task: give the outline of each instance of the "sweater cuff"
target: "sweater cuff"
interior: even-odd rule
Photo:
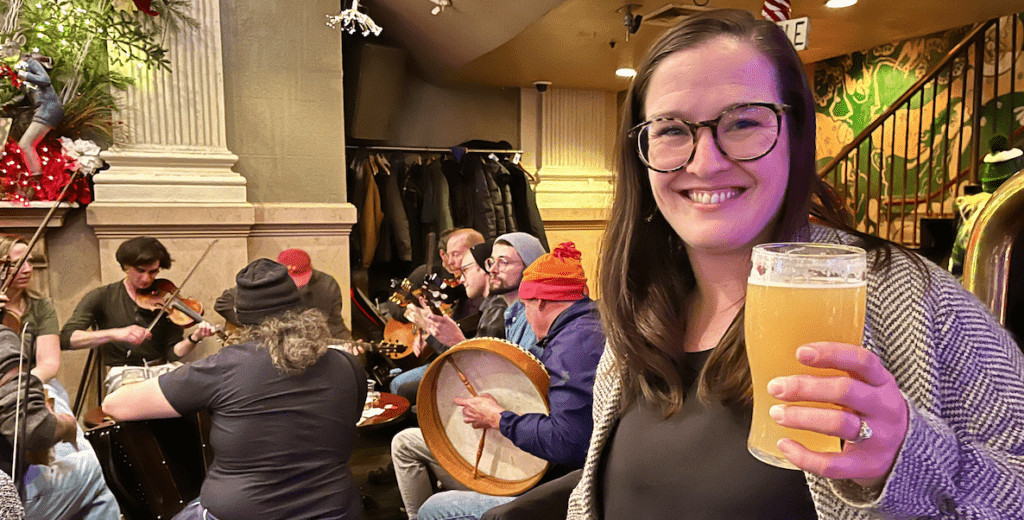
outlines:
[[[851,506],[872,511],[886,517],[928,517],[939,516],[953,509],[951,491],[957,487],[950,477],[950,468],[958,467],[956,456],[959,450],[955,435],[939,420],[920,410],[908,399],[908,427],[906,436],[888,478],[881,490],[867,489],[849,480],[829,480],[829,484],[836,495]]]
[[[514,421],[520,416],[513,412],[507,410],[500,413],[501,417],[499,421],[499,431],[507,438],[511,439],[511,433]]]

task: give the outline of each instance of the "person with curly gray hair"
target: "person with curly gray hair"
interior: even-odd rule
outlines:
[[[174,519],[264,520],[329,518],[359,519],[360,497],[348,463],[366,395],[365,372],[351,354],[328,347],[331,338],[325,317],[316,309],[302,310],[302,298],[286,267],[268,259],[257,259],[238,273],[235,312],[244,328],[230,339],[236,341],[208,357],[151,380],[121,388],[104,399],[103,411],[119,421],[174,417],[207,409],[212,419],[211,440],[215,455],[198,500],[187,505]]]

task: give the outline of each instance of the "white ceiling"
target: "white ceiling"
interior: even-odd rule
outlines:
[[[419,73],[436,82],[529,87],[535,80],[548,80],[561,87],[616,91],[624,89],[628,81],[616,78],[613,73],[618,66],[635,62],[665,27],[644,22],[627,44],[622,13],[615,11],[627,3],[641,4],[634,12],[647,15],[671,4],[683,7],[694,6],[693,0],[451,0],[453,5],[435,17],[429,13],[435,4],[430,0],[362,0],[363,8],[385,29],[379,40],[408,49]],[[794,17],[810,16],[809,48],[800,54],[807,63],[904,39],[1024,11],[1023,0],[862,0],[851,8],[835,10],[824,7],[824,0],[792,0]],[[759,13],[763,0],[708,0],[708,8],[735,7]]]

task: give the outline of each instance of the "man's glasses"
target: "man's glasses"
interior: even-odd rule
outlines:
[[[465,277],[467,270],[472,268],[473,266],[477,265],[476,262],[471,262],[466,264],[465,264],[458,268],[459,272],[458,277],[460,279],[465,279]]]
[[[697,131],[703,127],[711,128],[716,147],[726,156],[735,161],[752,161],[767,155],[776,145],[780,131],[782,115],[790,109],[789,105],[770,103],[745,103],[727,109],[714,119],[695,123],[675,118],[658,118],[639,124],[631,129],[629,135],[636,142],[639,158],[652,170],[664,173],[673,172],[684,168],[694,157]]]
[[[510,265],[516,265],[522,263],[518,261],[510,261],[504,257],[498,257],[497,259],[491,258],[486,259],[485,263],[485,267],[488,272],[492,272],[497,265],[497,270],[502,271],[506,270]]]

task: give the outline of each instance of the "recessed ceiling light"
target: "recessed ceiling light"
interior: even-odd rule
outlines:
[[[631,68],[620,68],[615,71],[615,73],[617,76],[625,78],[631,78],[636,75],[636,71]]]
[[[857,0],[828,0],[825,5],[830,8],[836,8],[834,9],[849,7],[857,3]]]

